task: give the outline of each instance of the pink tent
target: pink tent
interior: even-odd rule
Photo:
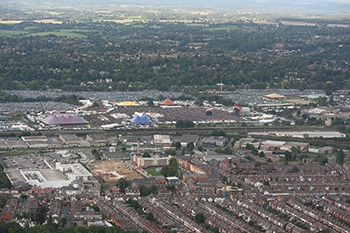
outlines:
[[[90,123],[78,115],[62,114],[51,114],[51,115],[42,120],[42,122],[48,125],[71,125],[84,124],[88,124]]]

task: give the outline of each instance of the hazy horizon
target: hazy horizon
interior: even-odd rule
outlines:
[[[0,0],[0,2],[7,3],[14,3],[20,5],[24,4],[28,6],[29,5],[38,6],[48,4],[56,4],[61,6],[65,5],[124,5],[153,6],[199,7],[197,8],[210,7],[232,9],[278,10],[283,10],[300,12],[321,13],[342,14],[350,12],[350,0],[298,0],[294,1],[280,0],[248,0],[244,1],[232,0],[218,0],[214,1],[210,0],[179,0],[175,1],[171,0],[59,0],[20,0],[16,1]]]

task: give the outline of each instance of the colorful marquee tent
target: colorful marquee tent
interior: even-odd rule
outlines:
[[[150,124],[153,122],[147,118],[148,117],[144,115],[140,116],[137,115],[135,116],[131,119],[130,120],[131,123],[134,124]]]
[[[117,106],[122,107],[137,106],[139,106],[139,104],[135,102],[131,101],[125,101],[123,102],[117,103]]]
[[[41,121],[47,125],[73,125],[84,124],[88,124],[90,123],[78,115],[74,114],[52,114],[50,115]]]
[[[172,106],[176,104],[169,98],[167,98],[162,102],[161,101],[160,105]]]

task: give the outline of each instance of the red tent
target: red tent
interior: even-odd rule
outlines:
[[[161,104],[160,102],[160,105],[164,105],[169,106],[175,105],[175,104],[170,98],[166,98]]]

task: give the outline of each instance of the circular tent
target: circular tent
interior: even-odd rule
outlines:
[[[69,114],[52,114],[50,115],[44,119],[40,120],[47,125],[73,125],[84,124],[88,124],[90,123],[78,115],[74,114],[75,115]]]
[[[125,101],[123,102],[117,103],[117,106],[122,107],[137,106],[139,106],[139,104],[135,102],[131,101]]]
[[[285,96],[277,94],[278,93],[273,93],[271,94],[265,95],[262,97],[269,99],[284,99],[285,97]]]

